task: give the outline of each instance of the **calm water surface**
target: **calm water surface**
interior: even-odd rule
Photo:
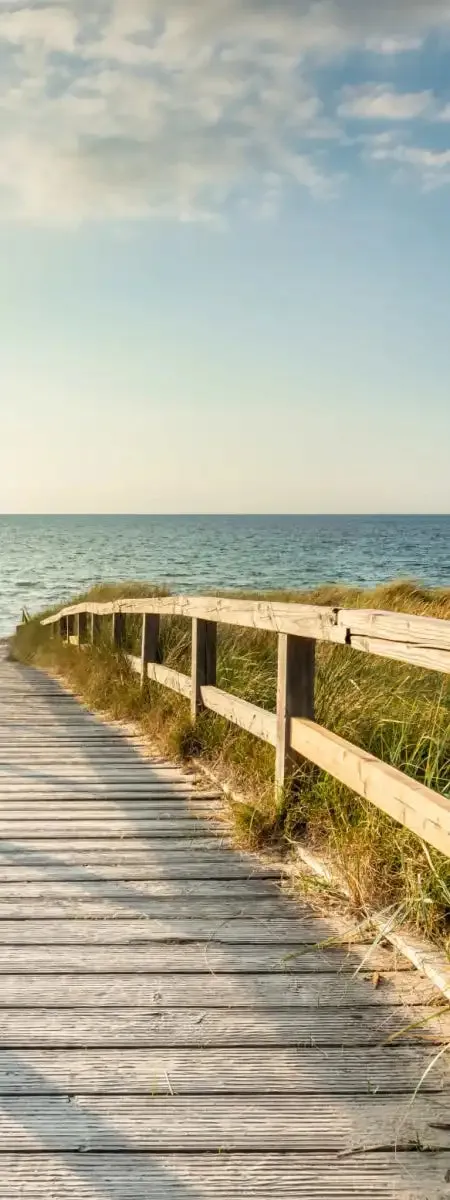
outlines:
[[[299,588],[334,581],[368,586],[400,577],[415,578],[432,585],[450,586],[450,516],[399,517],[393,516],[71,516],[0,516],[0,634],[9,633],[19,618],[24,604],[32,611],[67,598],[98,580],[139,580],[163,582],[179,592],[231,588]]]

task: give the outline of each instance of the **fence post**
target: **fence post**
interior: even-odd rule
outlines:
[[[123,646],[125,639],[125,614],[120,611],[115,611],[112,616],[112,642],[114,647],[119,648]]]
[[[83,644],[87,641],[87,612],[81,612],[77,614],[76,623],[76,633],[78,645],[79,646]]]
[[[191,718],[194,723],[203,706],[201,692],[202,686],[216,686],[217,638],[217,626],[215,622],[208,621],[192,618],[192,667]]]
[[[290,725],[292,717],[314,719],[315,646],[314,640],[286,634],[278,634],[277,725],[275,780],[276,794],[279,795],[285,785],[288,776],[295,768],[298,758],[290,748]]]
[[[90,617],[90,639],[92,644],[98,641],[100,633],[100,618],[99,614],[91,612]]]
[[[144,613],[142,619],[141,669],[141,687],[143,687],[147,674],[147,664],[151,662],[157,663],[160,659],[159,645],[160,627],[160,618],[159,614]]]

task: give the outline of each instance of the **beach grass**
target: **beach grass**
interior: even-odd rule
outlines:
[[[283,796],[274,801],[274,749],[211,713],[202,713],[194,729],[186,700],[156,684],[147,683],[143,693],[123,654],[110,645],[110,622],[105,619],[99,644],[82,652],[50,637],[50,630],[39,623],[40,615],[21,626],[10,647],[15,658],[58,672],[90,706],[118,718],[139,722],[145,735],[170,755],[202,760],[246,799],[232,807],[238,841],[253,847],[275,844],[286,851],[301,842],[328,859],[345,880],[357,911],[398,905],[410,928],[428,935],[450,951],[450,861],[329,776],[307,764],[301,767]],[[450,798],[450,677],[363,654],[349,648],[321,643],[317,648],[316,720],[324,726]],[[277,647],[274,635],[261,631],[218,626],[218,686],[275,712]],[[411,582],[400,582],[368,591],[331,585],[306,592],[245,593],[256,598],[291,600],[350,607],[374,607],[450,619],[450,589],[426,589]],[[160,624],[164,662],[176,669],[190,673],[190,622],[182,618],[164,618]],[[101,600],[160,594],[161,588],[127,583],[98,585],[87,594],[90,599]],[[126,651],[140,653],[141,620],[127,617]]]

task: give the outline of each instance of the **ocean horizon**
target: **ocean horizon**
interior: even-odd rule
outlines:
[[[429,586],[450,587],[450,514],[226,514],[148,514],[128,513],[86,514],[82,513],[0,514],[0,635],[11,633],[25,606],[32,612],[65,600],[101,580],[138,580],[164,584],[178,592],[232,589],[301,589],[331,583],[368,587],[398,579],[413,579]]]

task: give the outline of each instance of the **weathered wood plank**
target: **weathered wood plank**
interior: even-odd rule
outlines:
[[[120,612],[139,613],[151,612],[166,615],[175,615],[251,628],[265,629],[273,632],[345,644],[354,635],[365,635],[396,643],[406,643],[450,652],[450,633],[448,621],[437,618],[362,608],[344,609],[297,603],[270,602],[209,596],[171,596],[135,599],[124,598],[120,600]],[[63,608],[58,615],[44,620],[44,624],[84,611],[106,615],[114,612],[118,604],[84,603]]]
[[[91,974],[108,972],[139,973],[151,971],[165,973],[199,973],[204,972],[249,974],[254,973],[353,973],[360,968],[366,977],[368,972],[401,971],[411,972],[411,966],[407,960],[382,948],[365,945],[354,945],[348,950],[329,947],[322,950],[307,945],[259,946],[248,944],[233,946],[199,943],[154,943],[138,945],[107,946],[95,945],[69,946],[62,944],[27,946],[0,946],[0,973],[51,974],[86,972]]]
[[[410,972],[385,974],[381,986],[375,988],[370,978],[332,973],[270,975],[222,973],[216,977],[206,968],[201,974],[111,974],[28,975],[25,988],[23,974],[1,974],[0,1008],[18,1005],[22,1007],[56,1006],[68,1009],[81,1006],[97,1007],[126,1007],[153,1006],[159,1008],[227,1007],[249,1009],[345,1007],[375,1007],[406,1004],[413,1007],[432,1003],[435,993],[428,980],[422,980]]]
[[[284,633],[344,643],[346,631],[337,625],[336,611],[329,607],[292,603],[246,600],[242,598],[231,599],[211,596],[198,597],[186,596],[171,596],[137,599],[121,598],[120,608],[123,612],[139,614],[146,612],[177,616],[270,631],[276,633]],[[111,614],[114,609],[114,604],[90,602],[84,602],[80,605],[68,606],[62,610],[60,615],[73,614],[80,610],[105,615]],[[43,624],[51,624],[55,617],[44,619]]]
[[[276,719],[275,715],[236,696],[232,695],[212,686],[203,686],[201,690],[202,700],[204,707],[226,718],[261,739],[275,746],[276,736]]]
[[[440,795],[399,771],[313,722],[294,719],[291,724],[291,743],[297,751],[395,819],[450,858],[450,800]]]
[[[339,609],[337,616],[338,627],[350,631],[351,637],[360,635],[397,643],[407,643],[426,648],[450,652],[450,621],[423,615],[406,614],[399,612],[361,608],[355,609]]]
[[[0,762],[3,766],[18,767],[29,765],[31,753],[37,771],[58,765],[67,770],[73,769],[85,769],[89,774],[96,770],[103,776],[103,769],[105,774],[138,770],[146,766],[148,770],[157,769],[159,773],[172,777],[175,769],[156,757],[149,762],[140,751],[138,744],[129,748],[126,744],[122,749],[102,743],[95,747],[83,739],[82,744],[72,741],[49,744],[26,743],[22,748],[14,746],[10,751],[6,744],[0,745]],[[189,772],[178,770],[175,777],[189,779]]]
[[[33,770],[26,768],[24,764],[0,764],[0,784],[1,794],[13,795],[22,791],[29,791],[31,798],[36,790],[51,791],[52,787],[68,789],[72,787],[89,793],[92,789],[96,795],[96,789],[120,794],[122,789],[133,791],[138,795],[147,790],[155,789],[190,792],[195,790],[193,778],[187,775],[171,773],[167,770],[151,770],[139,762],[135,764],[135,774],[130,766],[117,769],[112,766],[104,771],[95,763],[78,764],[58,767],[58,762],[54,761],[48,768],[36,762]]]
[[[99,1200],[99,1196],[108,1196],[109,1200],[195,1200],[232,1200],[243,1195],[248,1200],[313,1200],[347,1200],[351,1197],[368,1200],[447,1200],[445,1182],[450,1170],[450,1154],[412,1151],[400,1153],[384,1152],[338,1158],[327,1153],[197,1154],[178,1155],[115,1153],[14,1154],[1,1157],[7,1191],[0,1185],[1,1200],[41,1200],[44,1195],[59,1200]]]
[[[83,809],[64,802],[49,811],[36,805],[36,813],[34,818],[31,808],[19,807],[14,802],[14,807],[5,806],[0,813],[0,823],[4,812],[8,811],[9,819],[22,822],[31,830],[35,820],[39,823],[47,818],[56,819],[58,815],[65,820],[69,819],[84,822],[91,821],[107,823],[112,819],[126,818],[131,821],[154,820],[160,817],[164,820],[176,821],[192,820],[194,814],[203,817],[217,816],[217,806],[211,801],[197,801],[193,798],[189,800],[189,807],[180,799],[177,804],[176,800],[170,804],[161,800],[144,802],[137,806],[129,802],[113,806],[113,811],[106,807],[102,808],[95,804]]]
[[[353,649],[377,656],[405,663],[420,668],[448,674],[450,670],[450,650],[439,650],[416,645],[412,643],[385,640],[381,638],[352,634],[349,643]]]
[[[31,838],[24,831],[19,839],[0,841],[0,866],[3,862],[12,863],[29,862],[37,864],[43,855],[45,863],[57,865],[61,860],[68,863],[98,861],[112,862],[129,861],[137,857],[142,859],[144,854],[162,855],[166,852],[182,852],[185,856],[220,854],[220,847],[230,846],[230,838],[213,836],[208,838],[174,837],[141,837],[105,837],[70,839]]]
[[[398,1152],[419,1144],[431,1150],[450,1150],[450,1096],[429,1094],[418,1096],[413,1106],[409,1097],[367,1096],[331,1098],[304,1096],[300,1106],[296,1097],[286,1096],[260,1097],[197,1097],[167,1096],[163,1097],[93,1096],[3,1097],[0,1109],[0,1136],[3,1152],[47,1150],[58,1150],[111,1151],[130,1150],[133,1146],[150,1152],[175,1151],[220,1152],[225,1146],[228,1151],[310,1150],[311,1144],[318,1150],[341,1153],[390,1147]]]
[[[29,882],[78,882],[85,886],[91,882],[106,882],[110,880],[121,882],[145,881],[167,883],[168,888],[177,883],[204,881],[207,888],[217,881],[240,881],[265,879],[274,880],[279,877],[276,869],[262,867],[259,872],[238,859],[229,863],[221,861],[217,854],[212,860],[208,855],[187,858],[176,850],[173,855],[168,851],[155,857],[152,853],[133,856],[130,861],[126,858],[120,864],[75,855],[74,862],[64,865],[60,856],[55,867],[53,859],[44,857],[41,863],[36,865],[32,859],[31,865],[6,866],[1,862],[1,888],[15,881],[22,888]]]
[[[175,918],[153,919],[98,919],[42,919],[24,920],[3,918],[0,924],[0,944],[47,944],[62,941],[66,944],[95,944],[146,943],[174,940],[181,942],[188,941],[201,941],[228,944],[246,943],[261,944],[297,944],[300,936],[304,944],[316,944],[330,936],[330,925],[319,918],[304,915],[300,927],[298,920],[282,918],[268,919],[237,917],[227,919]],[[338,925],[333,922],[333,927],[336,933]],[[352,927],[349,923],[346,928],[351,931]]]
[[[121,838],[135,834],[137,836],[148,835],[155,838],[182,837],[199,839],[210,836],[215,822],[196,819],[157,820],[145,819],[128,820],[122,819],[99,821],[71,821],[63,818],[58,822],[50,820],[32,823],[32,834],[28,822],[8,820],[2,817],[0,821],[0,838],[38,839],[43,838],[70,838],[75,842],[82,838],[111,837]],[[223,826],[217,825],[219,833]]]
[[[61,899],[66,902],[73,900],[82,901],[108,897],[118,897],[129,902],[132,897],[147,899],[155,902],[173,900],[183,902],[205,898],[209,899],[254,900],[258,898],[280,901],[280,894],[276,881],[242,878],[234,881],[219,879],[175,881],[171,882],[166,879],[152,881],[146,880],[130,882],[119,880],[90,879],[88,875],[78,882],[54,882],[47,879],[36,882],[7,883],[0,872],[0,902],[28,902],[35,899],[46,903]]]
[[[78,800],[142,800],[161,799],[168,797],[216,799],[217,792],[210,793],[197,791],[188,784],[157,784],[157,782],[146,784],[119,784],[113,781],[108,785],[108,781],[80,784],[62,781],[60,785],[40,782],[36,779],[31,781],[29,786],[21,782],[17,785],[9,786],[0,782],[0,798],[12,805],[18,800],[47,800]]]
[[[280,634],[278,638],[276,737],[275,784],[276,797],[282,792],[288,777],[296,766],[296,756],[292,749],[290,736],[291,718],[296,717],[314,720],[315,702],[315,641],[308,639],[299,639],[286,634]]]
[[[141,897],[130,891],[126,898],[124,894],[102,898],[60,898],[3,900],[0,895],[0,921],[13,919],[30,920],[54,920],[71,918],[96,919],[101,921],[105,918],[118,919],[137,917],[158,920],[185,919],[225,921],[245,916],[249,918],[256,917],[262,922],[269,919],[297,918],[297,912],[286,900],[263,896],[249,897],[234,900],[226,898],[194,898],[190,897],[154,898]]]
[[[77,773],[73,770],[59,773],[56,762],[52,772],[36,771],[11,771],[7,774],[5,768],[0,769],[0,794],[2,799],[13,798],[23,793],[31,798],[44,792],[50,800],[52,791],[61,792],[69,798],[73,795],[87,798],[101,796],[107,799],[116,797],[145,796],[154,792],[207,795],[212,793],[197,791],[193,786],[193,781],[187,777],[170,777],[161,772],[154,772],[137,769],[135,780],[131,771],[101,775],[101,771],[92,770],[90,774],[86,773]],[[217,796],[217,789],[213,794]]]
[[[217,625],[211,621],[199,620],[194,618],[192,622],[191,682],[191,718],[194,723],[205,704],[203,689],[210,687],[215,688],[216,684],[217,662]]]
[[[213,1047],[225,1049],[232,1047],[322,1047],[325,1051],[330,1047],[383,1047],[388,1036],[401,1033],[401,1045],[427,1044],[439,1047],[450,1040],[450,1023],[448,1015],[439,1016],[435,1005],[407,1008],[385,1005],[378,1008],[345,1007],[274,1009],[185,1008],[167,1009],[147,1007],[61,1008],[1,1007],[0,1048],[16,1049],[126,1047],[160,1048]]]
[[[142,618],[141,660],[140,665],[141,687],[147,677],[147,669],[149,662],[158,663],[160,660],[160,649],[159,645],[160,633],[160,619],[159,615],[145,613]]]
[[[106,825],[117,820],[138,821],[154,821],[159,818],[166,821],[191,821],[195,816],[205,820],[220,818],[222,809],[215,800],[196,799],[195,795],[187,797],[175,794],[174,798],[169,794],[166,799],[158,796],[155,800],[149,797],[136,803],[132,800],[114,803],[111,807],[101,802],[92,801],[81,805],[74,801],[50,802],[48,809],[43,798],[29,805],[14,800],[1,806],[0,818],[23,824],[31,833],[35,823],[50,821],[54,823],[60,819],[67,821],[78,821],[82,823],[101,822]]]
[[[184,696],[189,699],[191,691],[191,682],[190,677],[180,672],[174,670],[162,664],[154,663],[148,663],[147,668],[147,677],[151,680],[160,684]]]
[[[230,1049],[225,1057],[222,1050],[193,1048],[172,1050],[110,1049],[83,1051],[49,1050],[20,1053],[3,1051],[0,1057],[0,1097],[11,1095],[47,1095],[63,1093],[90,1095],[148,1095],[150,1083],[152,1096],[169,1095],[271,1094],[320,1095],[324,1097],[360,1094],[364,1096],[402,1094],[415,1089],[417,1080],[428,1071],[423,1087],[425,1093],[441,1093],[447,1080],[447,1072],[441,1060],[433,1065],[436,1050],[425,1046],[407,1046],[388,1050],[384,1047],[342,1050],[329,1048],[325,1057],[323,1049],[314,1048],[292,1049]]]

